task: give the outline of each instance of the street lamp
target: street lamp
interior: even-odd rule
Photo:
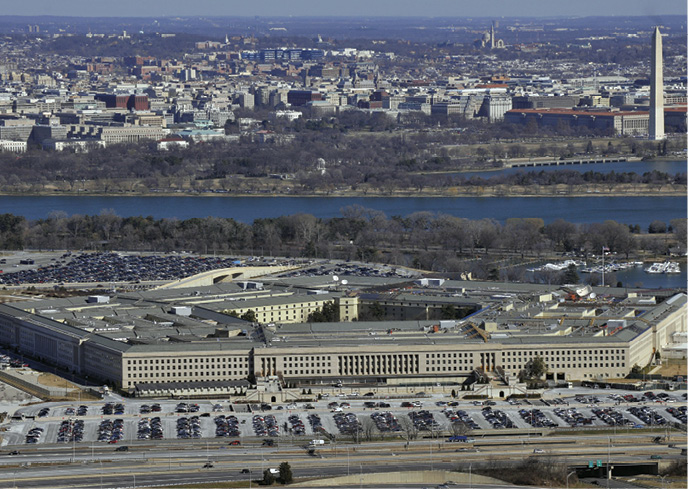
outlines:
[[[576,473],[575,469],[574,471],[573,471],[567,475],[566,480],[566,489],[570,488],[569,487],[569,480],[570,476]]]
[[[469,489],[472,489],[472,463],[469,463]]]
[[[609,488],[611,475],[611,467],[610,463],[611,453],[611,437],[608,437],[608,451],[607,472],[607,480],[606,485],[607,489]]]

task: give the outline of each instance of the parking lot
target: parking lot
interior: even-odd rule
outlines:
[[[237,266],[286,265],[293,262],[289,260],[277,261],[271,259],[269,263],[261,260],[231,257],[200,256],[189,254],[145,254],[106,252],[25,253],[22,252],[0,258],[0,284],[7,285],[38,284],[101,283],[132,283],[150,281],[163,281],[176,280],[207,271]]]
[[[59,284],[64,285],[76,283],[131,283],[175,280],[216,269],[236,267],[276,265],[283,266],[304,265],[304,268],[280,274],[280,278],[309,277],[331,275],[366,277],[407,277],[395,269],[372,267],[365,264],[270,258],[215,256],[202,256],[188,253],[172,254],[105,252],[74,252],[68,251],[63,253],[55,252],[20,252],[0,257],[0,284],[14,286],[25,284]]]
[[[13,419],[3,437],[3,445],[79,443],[119,444],[153,440],[224,439],[229,444],[256,443],[269,438],[276,443],[286,438],[294,441],[318,438],[359,436],[363,433],[407,435],[412,432],[420,436],[449,436],[456,428],[453,423],[461,423],[464,432],[471,431],[476,436],[495,430],[547,428],[592,427],[611,427],[628,430],[648,426],[663,426],[669,423],[686,423],[685,393],[673,393],[654,398],[636,393],[636,401],[620,401],[616,394],[602,395],[579,395],[544,401],[489,401],[489,407],[482,401],[461,401],[427,398],[420,400],[367,400],[353,399],[325,400],[309,404],[260,405],[232,404],[225,401],[155,401],[129,400],[110,402],[44,404],[21,408],[24,420]]]

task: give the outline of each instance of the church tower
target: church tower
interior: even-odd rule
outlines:
[[[656,27],[652,37],[651,77],[650,78],[650,103],[649,126],[649,139],[654,140],[661,140],[665,138],[664,129],[664,108],[663,85],[663,67],[662,44],[661,34],[658,27]]]

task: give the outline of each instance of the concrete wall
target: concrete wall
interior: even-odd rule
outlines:
[[[364,485],[383,484],[387,485],[400,484],[440,484],[452,481],[456,483],[469,484],[469,474],[461,472],[437,471],[419,471],[397,472],[388,472],[369,474],[358,474],[327,479],[316,480],[292,484],[291,487],[326,487],[349,486],[360,484]],[[505,484],[504,482],[497,479],[479,475],[473,474],[470,477],[472,483],[477,484]]]
[[[213,270],[188,277],[160,286],[159,289],[192,287],[213,285],[216,281],[223,282],[229,282],[235,280],[243,280],[265,275],[287,271],[299,267],[285,266],[262,266],[260,267],[239,267]]]

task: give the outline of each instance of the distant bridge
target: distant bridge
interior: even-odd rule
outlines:
[[[631,157],[623,156],[621,157],[591,158],[558,160],[553,159],[537,160],[531,160],[519,162],[508,162],[507,167],[517,168],[518,167],[533,167],[556,166],[578,165],[607,163],[612,163],[636,161],[641,161],[641,158],[637,157]]]

